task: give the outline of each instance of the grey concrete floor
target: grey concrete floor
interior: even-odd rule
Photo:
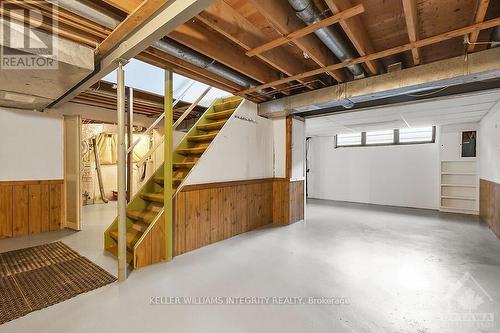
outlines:
[[[495,332],[500,332],[500,240],[474,217],[421,210],[310,200],[307,206],[307,220],[289,226],[256,230],[175,258],[172,262],[152,266],[132,273],[126,282],[101,288],[0,326],[0,332],[268,332]],[[102,252],[102,233],[115,214],[115,205],[84,207],[84,231],[49,233],[0,241],[0,252],[59,239],[111,272],[116,273],[116,261]],[[189,296],[336,297],[347,301],[342,305],[150,305],[150,298],[156,296]],[[494,314],[494,321],[465,321],[469,316],[451,320],[449,314],[463,314],[457,303],[465,306],[469,314]],[[456,281],[462,281],[467,293],[451,293],[450,288],[460,289]]]

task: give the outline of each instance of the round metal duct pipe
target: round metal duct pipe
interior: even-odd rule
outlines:
[[[350,60],[356,57],[355,53],[338,32],[331,27],[326,27],[314,31],[314,34],[334,53],[336,57],[342,61]],[[311,0],[288,0],[288,1],[295,11],[298,17],[308,25],[311,25],[320,21],[321,19],[321,15]],[[351,65],[347,67],[355,77],[360,77],[364,76],[364,71],[361,65]]]
[[[496,26],[493,30],[491,36],[491,42],[492,42],[491,46],[492,48],[496,47],[500,47],[500,26]]]
[[[258,82],[241,74],[226,66],[189,48],[171,40],[162,39],[154,44],[153,47],[185,61],[198,67],[205,69],[210,72],[247,89],[257,86]],[[116,28],[120,23],[120,21],[89,6],[77,0],[46,0],[56,5],[78,15],[84,17],[105,27],[112,29]],[[262,91],[257,91],[261,93]]]
[[[226,79],[246,88],[251,88],[257,86],[259,83],[248,78],[208,57],[207,57],[172,40],[162,39],[154,44],[153,47],[196,66],[205,69],[210,72]]]

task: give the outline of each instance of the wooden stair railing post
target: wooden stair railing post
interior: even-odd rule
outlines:
[[[165,72],[165,79],[164,122],[164,187],[164,214],[165,232],[166,260],[171,260],[173,255],[173,205],[172,188],[173,166],[173,72],[172,68],[168,68]]]
[[[126,234],[127,230],[126,219],[127,208],[126,195],[126,158],[127,148],[125,140],[125,92],[124,63],[123,59],[118,61],[117,76],[117,112],[118,136],[117,167],[118,203],[117,207],[118,223],[118,282],[124,282],[127,277],[127,243]]]

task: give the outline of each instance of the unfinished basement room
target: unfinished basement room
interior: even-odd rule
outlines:
[[[500,333],[500,0],[0,0],[0,333],[176,332],[419,333]]]

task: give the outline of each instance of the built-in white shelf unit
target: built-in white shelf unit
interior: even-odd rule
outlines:
[[[477,172],[477,164],[476,160],[461,160],[459,161],[441,161],[441,177],[440,200],[440,210],[442,211],[479,215],[479,182]]]

